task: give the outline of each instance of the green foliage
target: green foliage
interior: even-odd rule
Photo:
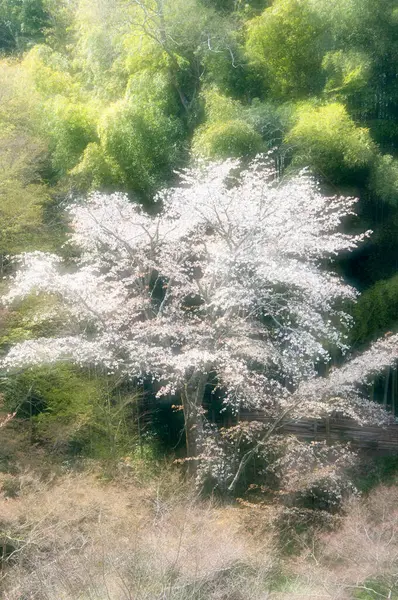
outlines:
[[[148,195],[154,192],[162,180],[170,176],[173,166],[179,161],[180,151],[179,145],[183,132],[180,120],[171,114],[169,86],[167,80],[161,75],[151,78],[146,74],[137,78],[132,78],[125,98],[111,105],[101,117],[98,128],[98,133],[103,153],[102,158],[97,154],[97,158],[109,165],[110,173],[119,174],[119,182],[123,187],[144,195]]]
[[[208,7],[213,7],[217,10],[223,12],[229,13],[230,12],[234,12],[246,14],[250,14],[253,12],[260,11],[270,4],[270,0],[200,0],[204,5]]]
[[[45,106],[45,113],[47,116],[47,133],[50,140],[52,155],[52,164],[54,169],[59,175],[63,175],[67,174],[69,170],[76,166],[84,151],[88,144],[96,140],[97,136],[96,131],[96,115],[94,110],[88,105],[82,102],[72,102],[68,99],[61,96],[56,96],[53,100],[49,100]]]
[[[370,0],[337,0],[331,3],[324,0],[318,1],[312,0],[313,7],[327,27],[329,40],[327,50],[337,51],[350,58],[357,55],[357,67],[364,61],[360,70],[366,71],[367,84],[348,96],[347,100],[351,113],[363,122],[372,126],[372,131],[377,130],[380,120],[389,121],[391,129],[397,113],[397,96],[398,84],[396,76],[396,64],[398,57],[398,24],[394,18],[395,0],[385,0],[377,2]],[[377,141],[395,143],[398,138],[395,130],[394,141],[388,142],[388,136],[379,135]],[[387,125],[384,129],[384,135],[389,131]],[[363,81],[362,74],[358,80]]]
[[[223,95],[217,89],[211,89],[204,95],[206,108],[205,109],[207,119],[204,125],[197,129],[193,142],[193,152],[197,155],[209,158],[218,158],[237,157],[256,154],[261,151],[264,147],[261,135],[257,133],[251,124],[244,119],[243,108],[239,102]]]
[[[242,106],[239,102],[224,95],[216,88],[212,88],[205,91],[203,95],[205,104],[206,119],[210,122],[215,122],[232,120],[241,118]]]
[[[328,178],[335,182],[340,182],[349,175],[370,166],[372,160],[376,151],[376,147],[370,136],[368,129],[357,126],[348,114],[346,109],[342,104],[334,103],[318,107],[308,103],[299,107],[297,111],[297,122],[285,138],[285,143],[293,147],[295,164],[308,164],[312,166],[317,174]]]
[[[372,0],[336,0],[332,3],[327,0],[311,0],[312,7],[323,21],[328,25],[335,44],[343,45],[347,48],[354,47],[370,48],[379,55],[387,52],[388,40],[393,33],[396,26],[394,16],[395,0],[383,0],[376,2]]]
[[[376,143],[387,153],[395,153],[395,149],[398,139],[398,122],[390,116],[387,111],[383,118],[370,118],[367,120],[367,124]],[[372,88],[368,88],[369,94]]]
[[[234,36],[229,21],[223,18],[212,8],[206,7],[198,0],[165,0],[160,3],[147,0],[141,3],[122,0],[121,5],[125,9],[124,20],[128,19],[129,26],[121,38],[125,51],[125,65],[129,73],[135,73],[145,70],[169,75],[179,96],[181,108],[189,113],[195,106],[195,100],[200,87],[207,55],[228,53]]]
[[[311,8],[309,2],[297,0],[276,0],[271,7],[266,9],[261,16],[255,18],[248,23],[247,30],[246,51],[249,59],[262,71],[267,85],[270,89],[272,94],[278,97],[300,98],[317,92],[320,88],[321,81],[322,45],[323,24],[315,12]]]
[[[37,97],[29,79],[18,65],[1,61],[0,66],[0,256],[41,248],[49,249],[55,239],[44,226],[44,213],[51,200],[49,191],[43,181],[43,177],[48,161],[48,150],[45,140],[38,135],[39,114],[36,106]]]
[[[14,51],[21,51],[29,45],[40,42],[44,39],[44,30],[47,26],[49,21],[49,16],[45,8],[43,0],[0,0],[0,52],[10,53]]]
[[[49,418],[54,414],[67,419],[71,418],[79,420],[82,415],[86,415],[90,409],[90,396],[97,393],[96,385],[82,379],[71,367],[62,365],[54,368],[50,367],[43,367],[30,370],[14,377],[5,379],[3,383],[5,405],[11,410],[17,410],[19,418],[28,418],[33,415],[37,416],[44,411],[48,414]]]
[[[253,128],[243,120],[236,119],[224,122],[217,122],[206,127],[202,130],[198,130],[193,146],[193,149],[196,154],[209,158],[224,158],[233,157],[252,156],[264,149],[261,136],[255,132]]]
[[[327,75],[327,81],[324,89],[326,93],[333,95],[344,97],[354,94],[361,90],[368,85],[371,67],[371,60],[368,55],[363,52],[352,50],[337,50],[339,51],[330,52],[325,55],[322,65]]]
[[[359,468],[353,474],[353,479],[355,486],[360,493],[367,494],[381,484],[388,486],[396,485],[398,476],[398,456],[382,456],[366,460],[363,461]]]
[[[294,123],[295,106],[291,103],[277,104],[269,102],[261,102],[256,98],[246,110],[245,114],[248,121],[252,126],[263,138],[266,141],[268,148],[275,148],[280,146],[285,136]]]
[[[177,120],[164,114],[155,104],[149,104],[144,107],[136,107],[131,102],[121,101],[108,109],[101,120],[99,128],[100,140],[106,154],[118,164],[122,178],[120,182],[123,187],[146,194],[153,192],[160,182],[162,175],[170,174],[178,150],[176,145],[181,131]]]
[[[44,150],[42,145],[35,139],[28,135],[11,130],[0,130],[0,254],[17,253],[24,250],[37,248],[40,242],[43,224],[43,206],[50,201],[48,191],[39,179],[39,169]]]
[[[6,127],[9,129],[23,129],[24,134],[36,132],[36,125],[39,114],[39,106],[38,108],[39,97],[28,74],[21,64],[11,60],[0,60],[0,124],[2,131]]]
[[[88,190],[96,190],[100,189],[105,190],[117,189],[125,180],[124,174],[115,160],[106,155],[102,146],[98,143],[89,143],[84,151],[80,162],[70,173],[77,189]]]
[[[362,294],[354,307],[353,315],[355,320],[355,324],[352,334],[353,341],[358,344],[363,344],[378,337],[387,331],[396,329],[398,325],[398,274],[390,279],[385,281],[380,281]]]
[[[231,40],[230,46],[223,51],[215,52],[210,52],[205,55],[203,61],[204,65],[203,86],[215,86],[228,96],[243,100],[244,102],[251,101],[252,98],[263,97],[265,92],[264,79],[257,69],[246,60],[243,49],[237,40]]]
[[[49,200],[46,187],[39,184],[23,184],[14,180],[3,180],[0,184],[0,254],[2,258],[8,254],[16,254],[24,251],[38,249],[39,246],[43,249],[51,247],[51,240],[43,241],[43,204]],[[0,266],[0,273],[3,267]],[[0,146],[2,141],[0,138]]]
[[[378,157],[373,167],[370,180],[370,186],[372,191],[380,198],[386,202],[396,207],[398,206],[398,163],[397,159],[390,155],[384,155]]]
[[[26,56],[23,62],[23,68],[34,84],[40,111],[40,119],[38,125],[40,133],[46,140],[49,147],[53,172],[58,178],[66,175],[79,161],[87,145],[97,140],[96,127],[98,116],[98,109],[95,102],[88,103],[78,81],[69,71],[70,67],[68,60],[58,52],[54,52],[48,46],[40,45],[32,49]]]
[[[214,7],[216,10],[221,11],[230,12],[237,9],[241,4],[241,0],[202,0],[203,4],[208,7]]]
[[[0,347],[3,353],[10,345],[26,340],[54,335],[57,332],[62,331],[65,327],[65,315],[58,303],[56,298],[43,295],[38,296],[34,295],[26,299],[17,310],[9,308],[2,313],[2,317],[0,341]]]
[[[24,67],[31,76],[41,97],[43,114],[42,131],[49,141],[52,167],[57,179],[66,177],[70,173],[79,187],[86,189],[97,187],[121,187],[145,195],[153,194],[162,180],[168,177],[179,158],[181,150],[178,146],[183,134],[183,127],[179,118],[175,116],[178,112],[175,92],[166,73],[154,73],[148,70],[138,72],[129,77],[123,98],[112,103],[100,102],[92,98],[87,103],[87,91],[83,90],[79,77],[72,76],[68,61],[44,45],[33,49],[24,60]],[[90,81],[86,73],[85,85],[99,85],[97,80]]]
[[[84,372],[67,365],[60,365],[56,367],[44,367],[33,369],[5,380],[3,384],[5,405],[11,410],[16,410],[19,418],[30,419],[35,439],[50,446],[58,452],[76,452],[98,458],[116,458],[129,452],[134,453],[137,443],[136,427],[134,417],[134,407],[138,401],[135,394],[122,395],[116,391],[111,380],[103,376]]]
[[[92,94],[107,98],[114,98],[123,93],[123,84],[125,86],[126,74],[123,75],[117,67],[119,58],[123,48],[123,38],[120,34],[125,16],[120,9],[120,2],[116,0],[79,0],[73,19],[73,30],[75,34],[74,61],[74,66],[79,69],[81,82],[84,87],[90,90]]]
[[[123,48],[124,66],[128,74],[135,74],[144,71],[150,71],[154,73],[161,71],[167,71],[168,63],[167,55],[160,44],[150,37],[146,36],[141,36],[137,41],[137,33],[133,32],[124,36],[123,41]]]
[[[74,42],[73,35],[73,24],[76,7],[76,0],[43,0],[48,17],[48,22],[44,31],[46,43],[52,48],[57,51],[62,51],[72,46]]]
[[[49,46],[43,45],[37,45],[31,51],[26,54],[22,63],[23,67],[32,79],[38,92],[45,98],[51,98],[56,95],[74,97],[79,96],[80,88],[78,82],[72,77],[70,65],[67,57],[61,53],[53,51]]]

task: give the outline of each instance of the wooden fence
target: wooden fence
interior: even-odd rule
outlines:
[[[286,419],[281,426],[279,430],[280,434],[291,434],[296,436],[300,439],[310,441],[326,440],[330,444],[337,442],[350,442],[353,448],[361,449],[371,451],[377,454],[398,454],[398,423],[389,425],[384,427],[370,426],[361,426],[352,419],[339,417],[320,420],[301,420],[297,421]],[[246,412],[240,414],[240,421],[257,421],[264,422],[268,420],[266,413],[256,412]]]

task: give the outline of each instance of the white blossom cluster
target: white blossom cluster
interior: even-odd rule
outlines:
[[[159,193],[156,199],[157,214],[147,214],[123,194],[92,194],[87,200],[76,202],[70,209],[71,231],[70,242],[81,251],[72,267],[56,256],[38,251],[19,256],[20,267],[13,278],[5,303],[12,303],[34,293],[50,293],[58,297],[68,310],[75,334],[68,337],[31,340],[14,346],[3,361],[3,367],[9,369],[64,360],[105,365],[109,372],[120,372],[131,378],[151,377],[161,384],[161,393],[175,393],[195,372],[215,373],[229,403],[237,409],[243,403],[256,409],[285,407],[290,403],[298,410],[306,411],[304,397],[324,401],[331,390],[340,398],[364,377],[365,370],[386,364],[384,359],[366,358],[334,372],[327,379],[317,379],[316,362],[329,360],[327,346],[346,351],[344,329],[351,323],[343,303],[355,299],[357,292],[324,267],[333,258],[358,246],[368,234],[350,235],[342,233],[342,221],[353,212],[356,199],[323,195],[314,179],[305,171],[285,181],[276,180],[267,157],[259,156],[245,169],[234,159],[182,172],[180,186]],[[392,338],[379,346],[388,354]]]
[[[278,479],[280,486],[280,493],[284,498],[284,503],[300,505],[300,500],[316,499],[324,501],[326,510],[341,507],[343,500],[353,493],[358,493],[347,473],[358,465],[358,457],[349,447],[342,444],[335,446],[328,445],[324,442],[305,443],[292,436],[276,436],[263,450],[265,455],[269,454],[275,457],[268,466],[267,471],[273,473]]]
[[[282,435],[277,431],[267,436],[272,423],[248,422],[243,421],[227,429],[218,430],[214,427],[208,427],[197,472],[197,481],[199,485],[210,482],[224,492],[228,489],[238,470],[240,462],[249,448],[252,472],[256,463],[258,473],[266,484],[273,481],[273,487],[278,481],[278,499],[283,501],[288,507],[312,497],[320,497],[332,508],[337,508],[348,495],[357,492],[348,473],[358,466],[358,456],[346,444],[330,445],[323,441],[304,442],[293,436]],[[266,485],[262,491],[270,492],[271,488]]]
[[[327,377],[320,377],[307,381],[303,381],[292,396],[290,402],[295,398],[299,413],[304,409],[307,416],[320,417],[333,413],[337,413],[354,419],[362,424],[370,424],[381,425],[386,424],[392,419],[380,405],[366,400],[366,387],[373,377],[397,362],[398,352],[398,334],[378,339],[368,350],[357,356],[352,358],[341,366],[331,369]]]

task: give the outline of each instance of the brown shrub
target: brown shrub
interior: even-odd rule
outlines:
[[[125,478],[112,483],[101,482],[95,475],[71,474],[59,478],[56,482],[22,490],[18,498],[0,500],[1,529],[18,542],[3,568],[2,590],[5,600],[72,600],[178,599],[189,598],[196,599],[233,600],[265,598],[272,565],[271,556],[261,552],[240,527],[239,508],[220,506],[211,501],[199,501],[194,492],[173,471],[168,470],[164,476],[143,487]]]

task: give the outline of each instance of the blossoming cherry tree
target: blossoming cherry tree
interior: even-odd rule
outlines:
[[[2,364],[9,369],[67,360],[82,364],[99,364],[128,378],[138,380],[150,377],[158,382],[159,395],[180,394],[184,411],[188,457],[200,457],[203,441],[203,401],[210,374],[223,393],[224,402],[238,412],[239,406],[268,411],[272,419],[290,411],[297,416],[333,409],[333,405],[357,418],[380,418],[381,412],[355,392],[355,381],[395,360],[396,336],[382,342],[383,352],[366,363],[325,378],[318,377],[317,364],[330,361],[330,348],[347,351],[345,333],[351,321],[344,307],[357,293],[328,268],[336,255],[356,248],[368,234],[349,235],[342,232],[342,221],[354,211],[355,198],[324,196],[313,178],[305,172],[280,182],[275,176],[267,157],[259,157],[244,169],[238,161],[229,160],[184,171],[178,186],[158,193],[155,214],[148,214],[122,194],[92,194],[87,200],[75,202],[69,209],[71,232],[69,242],[79,249],[79,256],[71,266],[55,255],[39,252],[23,254],[5,301],[11,303],[34,292],[56,295],[69,318],[67,336],[29,340],[12,347]]]

